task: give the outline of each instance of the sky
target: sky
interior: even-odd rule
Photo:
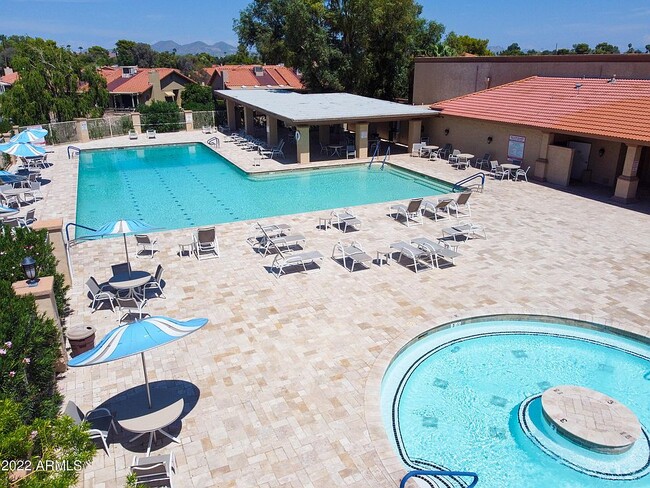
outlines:
[[[250,2],[246,0],[129,0],[6,0],[3,4],[0,20],[0,34],[49,38],[64,46],[69,45],[74,49],[98,45],[111,49],[120,38],[152,44],[162,40],[172,40],[182,44],[201,40],[209,44],[221,41],[236,45],[238,39],[232,29],[233,21]],[[517,0],[455,0],[420,0],[424,18],[442,23],[448,32],[490,40],[488,45],[504,47],[517,42],[522,49],[551,50],[558,48],[571,48],[573,44],[586,43],[592,47],[601,42],[608,42],[625,51],[629,43],[643,52],[650,41],[650,3],[646,0],[548,0],[532,2]]]

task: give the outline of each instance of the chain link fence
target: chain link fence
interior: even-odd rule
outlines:
[[[133,127],[132,119],[130,115],[125,115],[121,116],[118,116],[95,119],[88,119],[87,124],[89,136],[91,140],[117,136],[126,135]]]
[[[146,130],[153,129],[160,133],[169,132],[177,132],[185,129],[185,116],[184,112],[179,112],[177,113],[161,113],[141,114],[141,129],[144,133]]]

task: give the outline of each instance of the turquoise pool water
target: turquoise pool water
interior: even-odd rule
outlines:
[[[412,343],[396,357],[386,373],[382,386],[382,414],[387,432],[396,450],[408,469],[440,469],[477,472],[480,486],[497,488],[514,486],[567,488],[572,487],[650,487],[650,456],[647,437],[650,426],[650,346],[614,335],[571,326],[531,321],[486,321],[460,325],[431,334]],[[553,439],[553,432],[546,433],[556,445],[555,452],[547,452],[527,434],[526,419],[539,423],[539,431],[544,431],[536,396],[552,386],[574,384],[600,391],[622,402],[634,412],[644,427],[644,435],[628,453],[617,455],[596,454],[563,440]],[[447,479],[445,486],[461,486]]]
[[[368,170],[366,164],[330,169],[304,170],[262,175],[248,175],[202,144],[181,144],[154,147],[82,151],[80,155],[77,204],[77,223],[91,227],[96,227],[108,221],[124,218],[138,218],[156,227],[170,229],[238,221],[432,195],[450,192],[452,185],[389,166],[382,172],[378,167]]]

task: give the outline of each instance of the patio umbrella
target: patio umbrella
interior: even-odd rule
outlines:
[[[144,352],[175,341],[192,333],[204,326],[208,320],[204,318],[197,318],[186,321],[180,321],[161,316],[154,316],[120,326],[109,332],[96,347],[71,359],[67,364],[72,367],[81,367],[104,363],[140,354],[143,365],[146,389],[149,406],[151,408],[151,396],[145,361]]]
[[[10,207],[0,205],[0,217],[6,216],[18,212],[18,209],[17,209]]]
[[[8,154],[20,157],[30,157],[41,156],[46,154],[46,149],[36,146],[26,142],[7,142],[9,143],[0,144],[0,151]]]
[[[130,263],[128,254],[128,250],[126,238],[126,234],[143,233],[156,229],[154,227],[140,220],[132,220],[127,219],[123,220],[112,221],[103,225],[93,232],[83,237],[86,238],[99,238],[108,236],[121,234],[123,235],[126,258],[130,270]]]
[[[18,182],[23,181],[27,178],[26,176],[18,175],[15,174],[7,171],[2,170],[1,172],[0,170],[0,183],[5,184],[12,184]]]
[[[42,140],[48,133],[47,129],[29,128],[12,137],[8,140],[11,142],[26,143],[30,143]]]

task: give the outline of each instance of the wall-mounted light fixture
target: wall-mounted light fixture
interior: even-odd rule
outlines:
[[[487,139],[487,143],[490,144],[492,143],[493,139],[493,137],[492,136],[488,136]]]
[[[601,157],[603,157],[605,153],[605,149],[601,147],[598,152],[598,155]]]
[[[444,131],[445,136],[447,136],[448,135],[450,131],[449,128],[446,128]]]

